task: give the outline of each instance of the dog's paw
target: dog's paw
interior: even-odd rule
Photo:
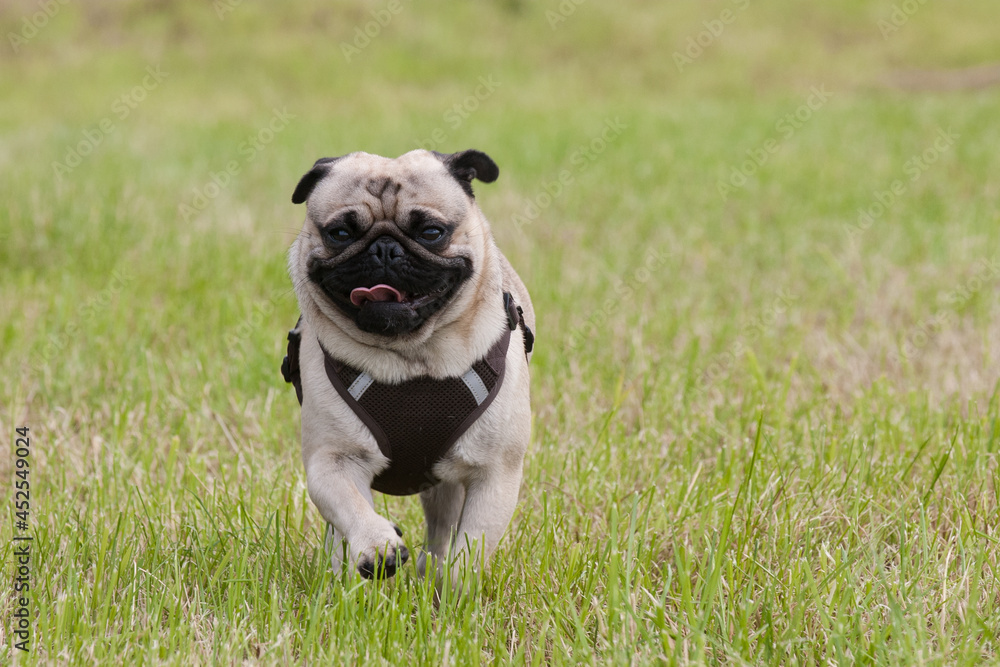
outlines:
[[[372,546],[362,551],[356,559],[357,569],[361,576],[367,579],[379,579],[391,577],[406,563],[409,557],[409,552],[402,539],[402,532],[398,526],[392,525],[392,536],[385,539],[376,546]]]
[[[382,553],[382,550],[377,551],[374,557],[363,556],[358,562],[358,570],[362,577],[369,579],[378,579],[392,577],[407,561],[409,556],[408,547],[402,546],[397,547],[391,547],[387,554]]]

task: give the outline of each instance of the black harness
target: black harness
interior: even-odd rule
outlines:
[[[461,376],[442,379],[419,377],[397,384],[377,383],[365,372],[338,361],[323,347],[325,371],[332,385],[372,433],[383,455],[390,459],[390,465],[373,479],[372,488],[389,495],[410,495],[432,487],[440,482],[430,469],[448,453],[454,444],[485,411],[499,392],[504,377],[506,356],[512,332],[521,326],[526,356],[533,349],[534,335],[524,321],[522,309],[516,305],[511,294],[503,293],[509,325],[487,353]],[[301,340],[300,319],[295,328],[289,332],[287,353],[281,368],[285,381],[293,384],[300,405],[303,397],[299,361],[299,351]]]

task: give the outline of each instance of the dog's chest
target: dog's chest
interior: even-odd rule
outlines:
[[[398,384],[377,383],[365,373],[337,361],[327,354],[325,360],[327,376],[341,396],[371,431],[383,455],[390,459],[390,466],[373,479],[372,488],[391,495],[409,495],[432,487],[439,481],[432,471],[433,466],[445,456],[458,439],[486,409],[498,392],[503,378],[510,331],[506,330],[489,352],[460,377],[437,379],[422,377]]]
[[[324,350],[324,364],[327,377],[340,396],[368,428],[390,465],[373,479],[372,489],[391,495],[410,495],[430,488],[440,482],[433,472],[433,466],[446,455],[455,443],[485,411],[498,393],[503,380],[511,330],[506,330],[486,354],[461,376],[442,379],[422,377],[397,384],[377,383],[368,374],[337,360]],[[298,362],[300,339],[297,328],[289,334],[288,354],[282,367],[286,380],[294,385],[300,404],[302,400],[302,386]]]

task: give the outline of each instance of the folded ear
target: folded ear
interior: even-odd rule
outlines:
[[[486,154],[477,150],[472,149],[450,154],[445,154],[434,151],[434,155],[440,159],[452,175],[459,183],[463,189],[470,197],[474,196],[471,184],[472,179],[477,179],[486,183],[493,183],[499,177],[499,169],[495,162]]]
[[[301,178],[292,195],[292,204],[300,204],[306,201],[317,183],[329,173],[330,165],[342,158],[338,157],[331,158],[322,158],[316,161],[312,169]]]

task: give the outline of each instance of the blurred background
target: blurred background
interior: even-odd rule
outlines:
[[[233,348],[279,352],[281,329],[296,316],[285,286],[283,254],[303,215],[288,203],[296,178],[318,157],[362,150],[394,156],[419,146],[447,152],[476,146],[501,165],[502,181],[479,190],[497,237],[541,301],[542,342],[565,343],[621,364],[636,343],[658,360],[668,348],[709,367],[785,287],[824,312],[799,309],[794,325],[805,339],[823,329],[809,356],[821,373],[840,354],[832,384],[848,396],[875,378],[903,330],[932,315],[941,291],[968,278],[951,272],[971,267],[995,227],[997,194],[993,145],[1000,54],[991,2],[836,2],[815,6],[777,0],[666,3],[521,2],[342,3],[296,2],[277,7],[239,0],[135,2],[3,1],[1,163],[7,196],[1,221],[5,350],[27,349],[49,396],[72,374],[52,373],[42,334],[76,321],[72,310],[107,288],[118,267],[129,275],[129,287],[80,323],[85,338],[64,349],[62,365],[93,358],[78,347],[107,344],[117,357],[142,351],[220,358]],[[889,319],[884,300],[931,304],[930,310],[852,331],[850,321],[867,309]],[[907,207],[892,205],[873,225],[861,216],[896,179],[905,180]],[[942,149],[940,163],[905,169],[906,161],[932,148],[938,132],[950,128],[961,138]],[[652,280],[629,284],[649,249],[659,252]],[[274,381],[270,368],[238,369],[257,391]],[[965,378],[981,391],[992,378],[975,378],[983,358],[970,349]],[[791,321],[783,311],[761,328],[760,345]],[[962,380],[940,368],[933,382],[961,392]],[[116,374],[116,382],[147,375],[127,363]],[[267,323],[250,323],[256,308],[268,308]],[[542,345],[540,366],[555,362]],[[241,330],[224,345],[218,333]]]

